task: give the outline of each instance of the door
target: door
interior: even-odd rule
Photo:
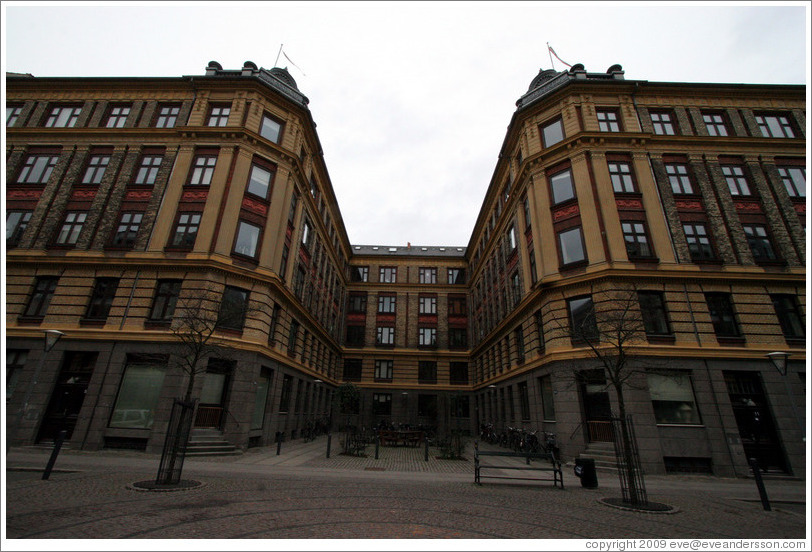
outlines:
[[[203,386],[195,420],[195,427],[200,428],[207,428],[220,429],[224,418],[225,400],[228,384],[230,378],[227,373],[219,372],[206,372]]]
[[[764,471],[788,472],[788,467],[768,401],[758,372],[725,371],[724,376],[746,458],[756,458],[760,468]]]
[[[66,352],[60,372],[39,430],[36,442],[49,442],[55,440],[61,430],[66,430],[66,440],[71,439],[80,412],[83,404],[89,382],[96,362],[97,352]]]
[[[584,413],[584,422],[587,428],[587,435],[589,442],[613,442],[613,437],[611,421],[611,408],[609,396],[606,386],[605,376],[602,370],[591,370],[580,373],[580,390]]]

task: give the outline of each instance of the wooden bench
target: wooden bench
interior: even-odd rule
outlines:
[[[556,487],[564,488],[561,463],[552,452],[548,453],[544,452],[538,453],[503,451],[483,451],[479,449],[478,442],[475,442],[475,483],[481,485],[481,478],[500,479],[509,479],[533,481],[552,481]],[[514,477],[502,475],[492,475],[482,474],[482,469],[518,470],[529,471],[552,472],[553,478],[521,477]],[[526,464],[522,465],[505,462],[497,464],[484,464],[480,461],[480,457],[515,458],[524,459]],[[530,460],[547,460],[550,464],[532,465]]]

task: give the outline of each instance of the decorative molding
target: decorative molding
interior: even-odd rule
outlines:
[[[637,210],[643,210],[643,205],[640,199],[616,199],[616,205],[619,210],[628,210],[632,209]]]
[[[266,216],[268,208],[265,204],[247,197],[243,197],[242,207],[254,213],[264,216]]]
[[[208,190],[204,189],[205,190],[185,190],[182,195],[181,201],[188,202],[204,202],[207,200]]]
[[[762,212],[761,206],[758,202],[752,201],[734,201],[736,211],[741,212],[749,212],[758,213]]]
[[[555,223],[561,220],[579,215],[579,206],[576,202],[575,204],[553,211],[553,217]]]
[[[18,189],[12,189],[7,191],[7,200],[39,200],[42,194],[43,190],[39,189],[32,189],[28,190]]]
[[[676,200],[675,203],[677,210],[694,211],[704,211],[703,206],[701,200]]]

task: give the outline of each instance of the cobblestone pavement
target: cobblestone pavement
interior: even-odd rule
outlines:
[[[234,457],[187,459],[182,478],[201,482],[199,487],[184,491],[152,492],[133,490],[134,482],[154,479],[159,457],[141,453],[63,451],[49,481],[41,481],[41,470],[48,458],[48,452],[21,448],[10,451],[6,464],[6,539],[171,539],[180,538],[295,539],[447,538],[466,539],[499,538],[539,539],[640,538],[721,539],[748,538],[803,539],[806,535],[804,507],[807,492],[803,481],[766,481],[773,503],[773,511],[763,511],[753,481],[694,476],[646,477],[649,499],[675,507],[676,514],[643,513],[612,508],[598,501],[602,498],[619,496],[617,477],[608,472],[599,472],[599,489],[583,489],[569,466],[565,471],[565,489],[554,488],[552,483],[496,481],[473,485],[473,460],[439,460],[433,452],[426,463],[423,449],[381,449],[376,461],[373,446],[366,458],[346,457],[335,451],[327,458],[324,438],[308,444],[286,444],[278,457],[275,448],[256,449]]]

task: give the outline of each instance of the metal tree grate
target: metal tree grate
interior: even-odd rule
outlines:
[[[177,485],[180,481],[185,455],[193,420],[193,416],[196,400],[187,402],[175,398],[173,405],[162,454],[158,474],[156,478],[156,485]]]
[[[617,466],[621,487],[623,502],[637,506],[648,504],[647,494],[643,477],[636,437],[631,416],[627,416],[625,420],[618,417],[613,417],[612,422],[614,441],[614,446]]]

